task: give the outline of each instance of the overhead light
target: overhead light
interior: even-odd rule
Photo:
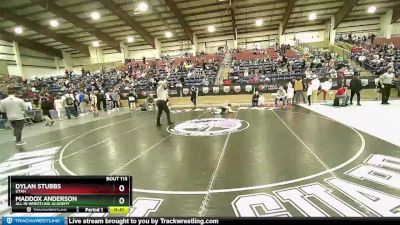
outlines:
[[[58,27],[59,26],[59,22],[56,20],[50,20],[50,22],[49,22],[52,27]]]
[[[255,25],[258,26],[262,26],[263,24],[263,20],[262,19],[258,19],[255,21]]]
[[[23,28],[19,26],[14,28],[14,32],[17,34],[19,34],[23,33]]]
[[[213,25],[209,25],[211,26],[208,26],[208,32],[215,32],[216,29],[215,28]]]
[[[148,5],[144,2],[139,2],[137,6],[138,10],[143,11],[141,12],[147,11],[148,7]]]
[[[173,36],[172,32],[168,31],[166,33],[165,31],[165,35],[167,38],[171,38]]]
[[[100,17],[100,13],[98,12],[92,12],[91,14],[91,18],[94,20],[98,20]]]
[[[375,13],[376,11],[376,6],[373,5],[373,6],[368,7],[368,8],[367,12],[370,13]]]
[[[93,47],[99,47],[99,41],[93,41],[92,44]]]
[[[311,20],[315,20],[317,16],[315,12],[311,13],[310,12],[308,19]]]
[[[134,37],[132,36],[128,36],[127,38],[127,42],[130,43],[134,42]]]

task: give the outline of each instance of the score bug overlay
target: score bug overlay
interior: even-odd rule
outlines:
[[[132,188],[132,180],[130,176],[10,176],[8,181],[9,189],[9,197],[8,202],[12,212],[104,212],[109,212],[110,208],[115,207],[127,207],[131,206],[132,198],[131,192]]]

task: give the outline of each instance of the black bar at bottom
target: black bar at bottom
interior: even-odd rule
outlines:
[[[302,224],[307,223],[307,225],[314,223],[319,224],[319,223],[330,224],[338,224],[342,225],[347,222],[361,224],[365,225],[367,223],[375,224],[383,222],[397,224],[400,222],[400,218],[264,218],[211,218],[195,217],[191,218],[171,217],[148,217],[144,218],[128,217],[68,217],[67,222],[68,225],[94,224],[117,225],[137,225],[141,224],[150,225],[160,225],[173,224],[177,225],[200,224],[204,225],[211,224],[209,225],[222,224],[236,224],[240,225],[255,224],[265,225],[269,223],[274,225],[279,224],[285,224],[289,223],[294,224]]]

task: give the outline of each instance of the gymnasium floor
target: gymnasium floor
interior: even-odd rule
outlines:
[[[155,126],[156,112],[125,113],[116,116],[26,138],[28,145],[17,149],[11,140],[2,144],[0,155],[0,182],[4,181],[7,174],[33,164],[12,168],[10,162],[24,158],[41,157],[41,165],[48,168],[36,173],[68,175],[131,175],[133,179],[133,192],[135,200],[144,200],[153,207],[142,215],[131,209],[130,216],[222,216],[226,217],[249,216],[398,216],[400,212],[400,186],[399,182],[400,158],[399,147],[302,107],[287,110],[255,109],[240,106],[235,113],[224,115],[213,115],[201,107],[194,111],[190,109],[174,110],[171,118],[177,123],[170,127],[164,125],[160,128]],[[105,214],[95,214],[95,216],[108,216]],[[379,164],[379,159],[387,164]],[[362,169],[370,171],[363,174]],[[164,117],[162,123],[167,124]]]

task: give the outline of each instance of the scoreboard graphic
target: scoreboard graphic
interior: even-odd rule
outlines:
[[[130,176],[10,176],[8,182],[9,189],[8,202],[12,212],[72,212],[105,213],[126,208],[126,211],[131,206],[132,200],[131,189],[132,191],[132,180]]]

